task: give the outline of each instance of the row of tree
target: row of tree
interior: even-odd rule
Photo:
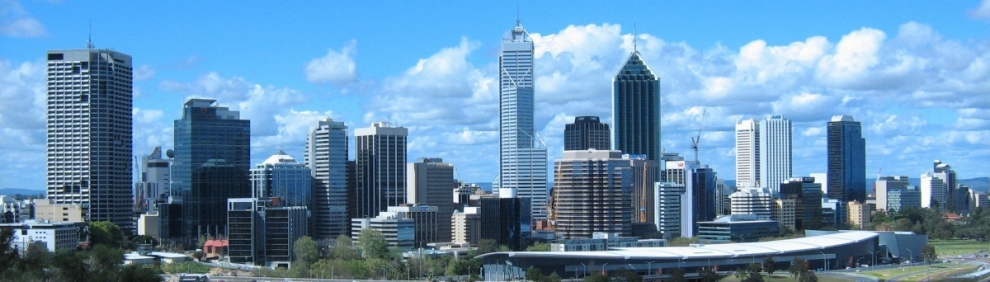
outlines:
[[[19,253],[17,248],[12,248],[13,231],[9,229],[0,230],[0,277],[0,281],[75,281],[79,282],[92,281],[104,282],[109,281],[161,281],[161,272],[157,265],[147,266],[131,265],[123,266],[124,251],[114,246],[106,245],[107,241],[98,241],[90,248],[52,253],[44,245],[34,244],[29,244],[23,254]]]
[[[874,214],[871,221],[862,229],[881,231],[910,231],[915,233],[928,235],[932,238],[943,240],[955,238],[970,239],[975,239],[979,241],[985,241],[990,240],[990,208],[980,207],[973,210],[969,215],[954,221],[950,221],[945,217],[946,213],[935,209],[921,208],[905,208],[896,212],[878,212]]]

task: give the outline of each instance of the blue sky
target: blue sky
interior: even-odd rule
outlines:
[[[609,116],[610,77],[632,48],[633,24],[637,24],[639,48],[650,65],[661,75],[664,104],[663,144],[667,151],[690,156],[689,143],[703,108],[709,113],[701,146],[701,161],[715,167],[721,178],[734,179],[733,125],[737,120],[781,114],[794,121],[795,175],[825,171],[824,125],[832,115],[849,114],[863,122],[870,178],[882,167],[884,174],[917,176],[930,169],[934,158],[950,164],[965,178],[987,175],[990,147],[990,1],[819,1],[704,1],[550,2],[352,1],[268,3],[180,2],[134,2],[20,1],[0,0],[0,134],[0,157],[13,162],[0,168],[0,187],[44,189],[44,54],[46,50],[82,48],[91,32],[95,46],[132,54],[135,68],[135,154],[145,154],[158,144],[171,149],[172,120],[178,118],[182,101],[190,97],[211,97],[252,119],[254,163],[281,149],[300,159],[305,136],[318,119],[329,116],[346,122],[352,130],[384,119],[410,128],[410,159],[439,156],[455,164],[462,179],[473,182],[490,182],[497,168],[497,91],[495,66],[500,38],[513,26],[518,13],[537,45],[537,126],[553,158],[560,155],[564,125],[579,115]]]

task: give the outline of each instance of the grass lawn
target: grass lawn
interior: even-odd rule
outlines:
[[[879,270],[869,271],[860,272],[860,274],[872,276],[877,277],[883,279],[888,279],[896,276],[913,272],[926,270],[930,267],[926,265],[921,266],[905,267],[904,268],[900,267]],[[930,266],[933,268],[939,268],[946,269],[946,266],[941,264],[934,264]]]
[[[943,256],[954,256],[964,254],[971,254],[977,252],[990,250],[990,242],[979,242],[975,240],[930,240],[928,244],[934,246],[938,253]]]
[[[772,276],[763,275],[764,281],[769,282],[792,282],[797,281],[791,277],[789,273],[776,273]],[[833,277],[826,277],[818,276],[818,282],[853,282],[850,280]],[[718,281],[720,282],[736,282],[741,281],[733,275],[728,276]]]
[[[977,266],[965,264],[959,265],[946,265],[947,267],[936,270],[931,272],[923,273],[918,274],[910,276],[904,279],[904,281],[918,281],[929,276],[935,276],[939,273],[947,272],[957,270],[964,269],[968,269],[973,270],[977,269]]]

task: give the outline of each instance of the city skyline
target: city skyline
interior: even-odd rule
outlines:
[[[638,23],[638,49],[660,76],[664,103],[663,147],[668,151],[690,156],[690,142],[703,106],[708,112],[700,156],[724,178],[734,179],[732,126],[736,120],[780,114],[794,119],[794,175],[825,171],[825,123],[833,115],[851,115],[862,121],[867,153],[866,173],[870,178],[881,168],[890,175],[920,175],[935,158],[951,163],[961,178],[986,176],[980,165],[990,156],[990,113],[987,109],[987,68],[990,52],[986,49],[988,5],[974,2],[898,7],[878,19],[870,19],[859,4],[842,3],[813,17],[835,16],[844,7],[853,12],[832,22],[769,31],[767,22],[728,12],[723,22],[715,14],[740,4],[730,4],[703,11],[704,5],[669,4],[661,13],[703,14],[699,19],[647,17],[645,12],[609,11],[594,15],[594,3],[572,8],[574,17],[535,2],[518,9],[536,44],[536,130],[547,142],[550,162],[562,154],[564,125],[576,116],[598,115],[608,124],[610,79],[632,47],[632,22]],[[308,131],[327,116],[346,123],[351,129],[386,119],[409,128],[409,159],[436,155],[457,166],[459,177],[468,182],[490,182],[497,172],[498,127],[496,71],[498,40],[515,18],[516,7],[463,7],[446,8],[477,16],[442,20],[462,24],[424,40],[408,34],[395,39],[413,45],[395,54],[384,52],[391,41],[358,32],[388,30],[380,23],[355,31],[332,29],[318,40],[303,40],[272,50],[294,53],[260,52],[272,44],[246,38],[272,38],[285,28],[242,30],[219,24],[244,22],[227,16],[192,21],[210,27],[202,31],[186,26],[148,29],[146,33],[129,32],[152,23],[138,19],[136,27],[119,26],[103,17],[93,19],[93,42],[97,48],[109,48],[133,55],[135,72],[134,155],[144,154],[156,146],[173,149],[170,120],[179,119],[182,102],[188,97],[215,98],[252,121],[252,165],[279,149],[301,157]],[[85,12],[100,8],[77,3],[3,3],[6,19],[0,23],[0,93],[6,102],[0,105],[0,130],[12,137],[0,142],[0,156],[25,161],[0,170],[0,187],[44,189],[44,50],[83,49],[87,36]],[[771,22],[775,24],[796,23],[819,4],[787,4],[780,8],[758,7],[749,10],[789,9],[794,13]],[[122,21],[147,16],[155,10],[124,3]],[[228,37],[235,46],[215,45],[202,38],[227,30],[237,31]],[[731,22],[749,24],[729,32],[716,29]],[[703,25],[702,35],[689,35],[681,29]],[[373,9],[362,4],[347,3],[359,11]],[[201,11],[163,9],[170,13]],[[236,6],[239,12],[258,11]]]

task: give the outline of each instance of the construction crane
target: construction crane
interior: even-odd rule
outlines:
[[[701,134],[704,126],[705,117],[706,117],[707,110],[703,108],[703,111],[701,115],[699,128],[696,136],[692,137],[692,148],[694,152],[695,157],[694,159],[695,163],[699,163],[699,143],[701,138]]]
[[[639,208],[639,212],[640,222],[647,223],[646,208],[646,192],[648,185],[641,183],[641,191]],[[642,175],[644,179],[647,174],[647,166],[643,164],[642,169]]]

